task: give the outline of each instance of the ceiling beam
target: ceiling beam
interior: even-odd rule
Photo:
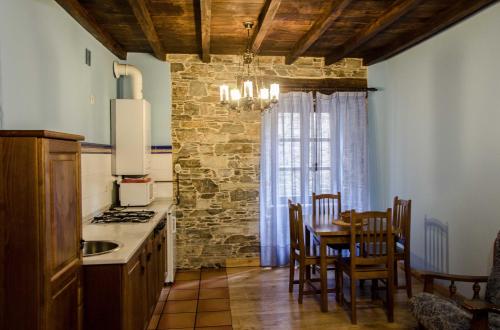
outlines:
[[[471,15],[493,3],[499,0],[485,0],[467,1],[463,0],[450,7],[440,15],[434,17],[421,28],[410,32],[398,37],[387,45],[369,52],[364,58],[365,65],[371,65],[387,59],[400,53],[410,48],[431,37],[447,28]]]
[[[155,28],[145,1],[146,0],[128,0],[129,3],[140,26],[147,40],[153,51],[155,57],[162,61],[166,61],[166,54],[164,50],[163,46],[158,36],[157,32]]]
[[[280,6],[281,0],[267,0],[259,16],[259,20],[254,30],[250,43],[250,48],[254,53],[258,54],[263,41],[265,37],[270,29],[273,20]]]
[[[210,48],[211,26],[211,0],[200,0],[201,24],[201,58],[203,62],[208,63],[210,62]]]
[[[301,56],[316,42],[319,37],[321,37],[342,13],[347,6],[353,1],[351,0],[338,0],[336,1],[329,1],[327,5],[324,9],[320,17],[309,30],[295,45],[286,57],[285,62],[287,64],[291,64]]]
[[[127,55],[127,53],[119,43],[106,31],[100,26],[97,22],[80,3],[78,0],[56,0],[57,3],[64,9],[83,27],[91,34],[102,44],[110,51],[120,59],[125,60]]]
[[[380,16],[372,23],[368,25],[342,45],[333,50],[330,54],[325,57],[325,64],[328,65],[332,64],[347,56],[352,52],[363,45],[413,9],[423,0],[399,0],[394,3]]]

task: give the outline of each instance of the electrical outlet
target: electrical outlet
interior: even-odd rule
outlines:
[[[90,95],[90,104],[93,105],[95,104],[95,96],[94,95]]]

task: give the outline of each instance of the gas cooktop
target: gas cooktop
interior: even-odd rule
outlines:
[[[135,223],[143,223],[147,222],[155,215],[155,211],[139,210],[133,210],[127,211],[119,208],[115,208],[105,212],[101,215],[94,217],[91,223],[95,223],[99,224],[104,223],[128,223],[126,222]]]

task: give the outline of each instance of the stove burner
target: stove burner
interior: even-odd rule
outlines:
[[[91,223],[127,223],[125,222],[134,223],[143,223],[147,222],[154,216],[155,212],[153,211],[140,210],[128,211],[124,211],[123,208],[117,208],[115,209],[110,209],[109,211],[105,211],[102,215],[94,217]]]

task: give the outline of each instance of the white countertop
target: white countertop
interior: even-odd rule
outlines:
[[[87,257],[83,257],[83,265],[116,264],[122,264],[127,263],[148,237],[158,223],[173,204],[173,201],[169,199],[160,199],[145,207],[130,207],[126,210],[151,210],[156,212],[153,218],[145,223],[124,223],[102,224],[93,224],[89,222],[84,222],[83,227],[83,239],[87,241],[98,240],[107,240],[114,241],[120,244],[120,248],[116,251],[109,253]]]

